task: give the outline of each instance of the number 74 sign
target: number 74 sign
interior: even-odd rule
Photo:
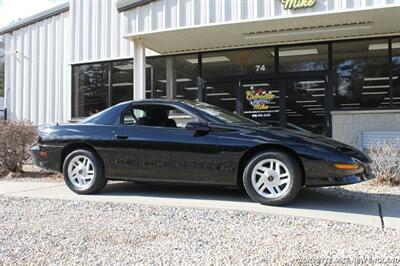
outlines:
[[[258,72],[264,72],[268,69],[266,69],[266,65],[264,64],[260,65],[255,65],[255,71]]]

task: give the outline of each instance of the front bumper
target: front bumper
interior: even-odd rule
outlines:
[[[370,180],[376,178],[371,169],[370,164],[364,164],[360,167],[362,168],[361,172],[360,169],[358,172],[350,170],[338,170],[331,176],[327,177],[313,178],[307,179],[306,184],[307,187],[313,187],[332,186],[336,186],[353,184]]]

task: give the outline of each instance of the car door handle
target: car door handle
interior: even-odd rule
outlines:
[[[128,136],[126,135],[116,135],[116,138],[122,140],[128,139]]]

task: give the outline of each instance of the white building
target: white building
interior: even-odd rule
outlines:
[[[165,0],[111,0],[107,1],[89,0],[71,1],[21,21],[0,30],[5,42],[5,95],[8,118],[14,120],[29,120],[38,124],[68,121],[89,115],[123,100],[156,97],[195,99],[208,102],[263,122],[274,121],[284,126],[289,123],[296,124],[318,133],[323,133],[356,145],[361,130],[400,130],[400,0]],[[269,100],[258,105],[253,101],[266,93]]]

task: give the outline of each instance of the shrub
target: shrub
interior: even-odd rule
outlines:
[[[369,152],[370,157],[373,161],[372,165],[372,169],[374,173],[377,177],[379,181],[387,183],[394,185],[400,185],[400,139],[389,141],[379,141],[370,147]]]
[[[29,148],[33,145],[36,140],[36,127],[32,124],[28,122],[22,122],[0,121],[0,171],[7,172],[21,172],[23,164],[24,165],[30,157],[29,152]]]

